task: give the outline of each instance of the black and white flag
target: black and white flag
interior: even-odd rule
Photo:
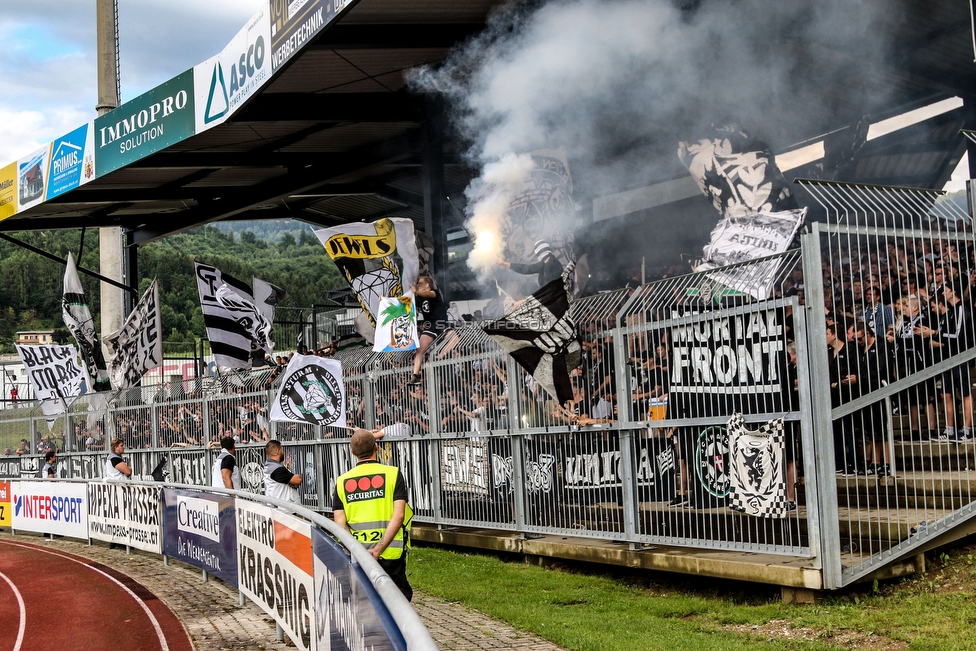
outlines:
[[[227,283],[222,283],[215,293],[216,300],[243,328],[254,343],[269,354],[274,350],[274,343],[272,339],[272,323],[261,311],[258,305],[254,301],[249,301]]]
[[[287,295],[285,289],[253,276],[253,290],[254,302],[259,311],[269,322],[274,323],[275,306],[283,301]]]
[[[731,507],[752,516],[767,518],[785,518],[788,514],[786,495],[786,481],[784,465],[784,446],[785,440],[783,419],[777,419],[763,424],[757,432],[746,430],[742,414],[736,413],[728,420],[729,456],[731,462],[729,471]]]
[[[155,278],[136,306],[127,318],[121,329],[105,337],[105,343],[110,355],[109,365],[112,381],[117,390],[138,386],[145,373],[163,364],[162,333],[158,282]]]
[[[217,366],[225,368],[250,368],[252,341],[250,333],[217,299],[217,289],[226,284],[240,296],[253,304],[253,297],[250,286],[224,273],[215,267],[200,263],[195,263],[195,271],[205,326]]]
[[[341,427],[346,427],[345,402],[345,393],[342,378],[342,367],[338,360],[308,355],[295,355],[292,358],[285,371],[277,394],[273,400],[270,411],[271,421],[285,421],[317,425]]]
[[[111,390],[111,384],[100,342],[94,327],[94,322],[85,298],[72,254],[68,252],[63,288],[62,307],[63,321],[76,340],[93,391],[98,392]]]
[[[85,376],[78,359],[78,350],[73,346],[48,345],[42,346],[16,345],[17,352],[23,364],[35,397],[41,401],[41,411],[47,418],[49,427],[53,425],[56,416],[66,412],[70,404],[83,393]]]
[[[551,395],[562,404],[574,397],[568,372],[579,365],[581,360],[581,348],[578,340],[576,324],[571,317],[569,306],[569,287],[575,264],[570,262],[566,267],[561,278],[548,283],[523,301],[511,312],[500,319],[484,323],[482,328],[490,336]]]

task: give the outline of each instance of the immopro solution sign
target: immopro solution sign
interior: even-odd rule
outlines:
[[[194,135],[194,104],[193,73],[191,69],[96,119],[94,123],[94,129],[96,175],[101,176],[154,153]]]
[[[219,54],[194,67],[193,72],[195,103],[195,130],[199,133],[223,122],[247,99],[253,95],[270,76],[270,50],[271,44],[270,23],[266,9],[262,9],[252,17]]]

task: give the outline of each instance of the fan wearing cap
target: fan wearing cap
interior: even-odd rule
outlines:
[[[563,266],[552,252],[550,244],[544,240],[540,240],[535,243],[534,252],[537,262],[532,264],[523,264],[509,262],[501,258],[497,260],[499,265],[508,268],[517,273],[524,275],[538,274],[539,286],[543,287],[550,282],[561,277],[563,270]]]

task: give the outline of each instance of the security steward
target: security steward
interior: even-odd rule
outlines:
[[[406,563],[413,512],[407,504],[407,485],[398,467],[381,464],[376,460],[376,442],[372,432],[357,428],[350,441],[352,454],[358,459],[358,465],[337,478],[333,505],[335,522],[349,530],[379,563],[408,600],[412,599],[413,591],[406,578]]]

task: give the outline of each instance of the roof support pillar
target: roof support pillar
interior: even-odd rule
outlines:
[[[444,197],[443,132],[441,126],[441,110],[438,102],[427,100],[425,108],[426,116],[422,124],[422,175],[424,210],[424,231],[434,239],[434,248],[432,267],[439,287],[446,288],[448,280],[446,276],[447,268],[446,254],[447,250],[446,231],[444,227]]]
[[[966,144],[968,159],[968,181],[966,182],[968,211],[971,217],[976,216],[976,190],[973,179],[976,179],[976,143],[967,137],[962,137]],[[964,119],[964,128],[968,130],[976,131],[976,98],[970,95],[965,95],[963,98],[965,114]]]
[[[138,288],[139,284],[138,263],[138,245],[133,243],[133,237],[131,232],[127,230],[124,234],[124,244],[122,252],[122,265],[123,283],[135,291],[124,293],[124,314],[128,315],[131,313],[139,299]]]

